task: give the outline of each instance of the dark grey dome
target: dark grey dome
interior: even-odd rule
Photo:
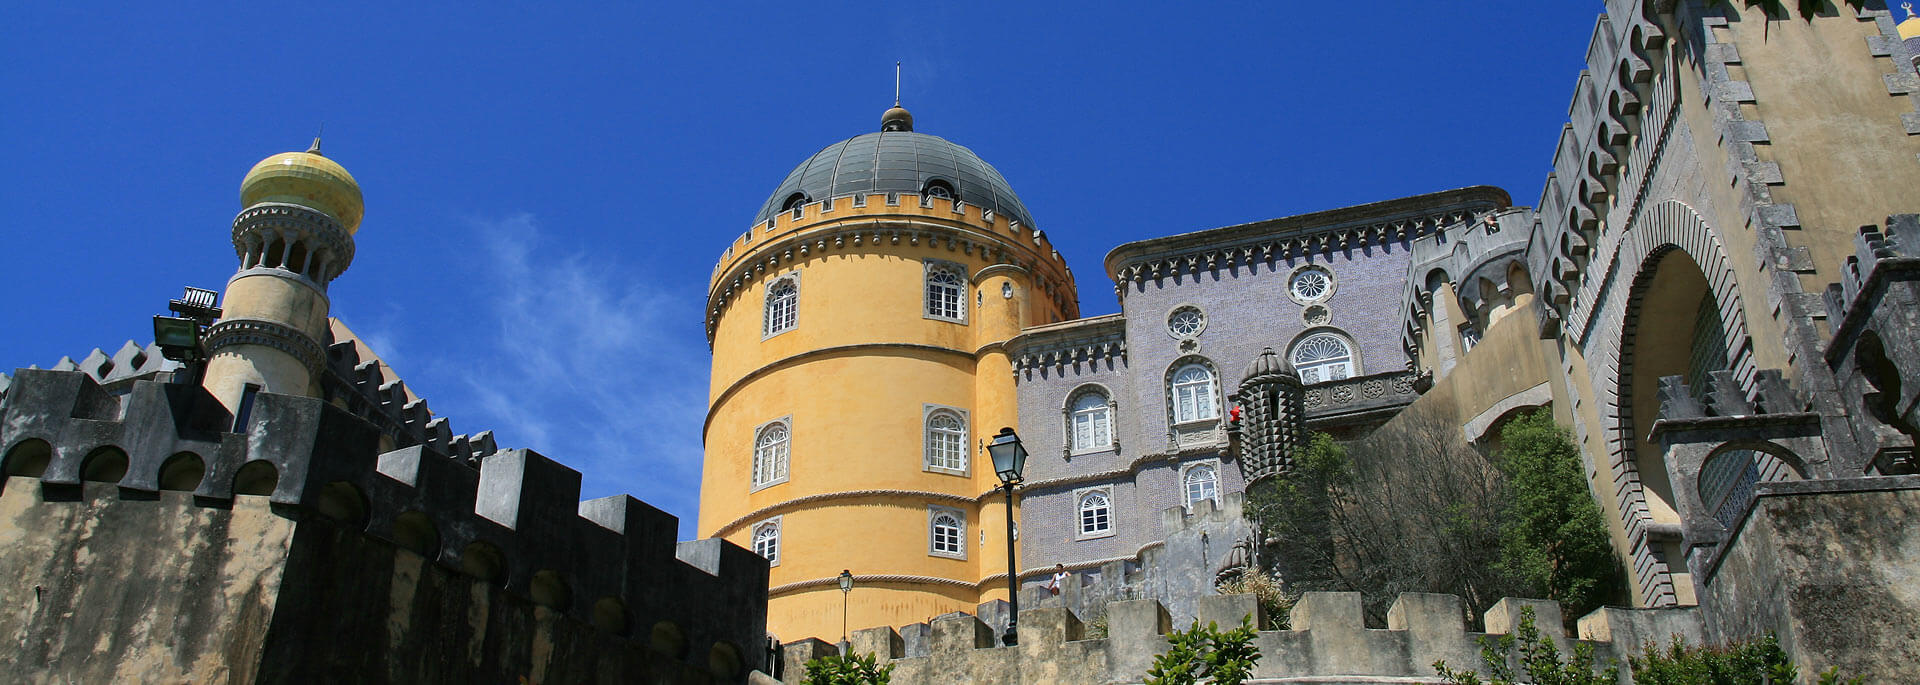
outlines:
[[[1271,374],[1294,373],[1289,363],[1275,352],[1271,347],[1266,347],[1246,368],[1243,379],[1250,379]]]
[[[967,204],[983,207],[1030,227],[1035,225],[1023,204],[999,172],[967,148],[935,136],[909,131],[886,131],[861,135],[829,146],[796,167],[775,190],[755,218],[755,224],[764,223],[798,195],[807,203],[856,194],[894,192],[920,194],[931,184],[944,183],[948,192]]]

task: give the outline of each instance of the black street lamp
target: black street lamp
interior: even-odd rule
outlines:
[[[842,643],[848,642],[847,633],[847,609],[848,599],[854,583],[854,578],[849,569],[844,571],[838,576],[839,586],[843,594],[843,634]]]
[[[1009,599],[1010,607],[1007,630],[1003,638],[1004,646],[1013,646],[1017,644],[1018,586],[1014,532],[1013,493],[1015,486],[1021,482],[1025,464],[1028,454],[1013,428],[1004,426],[987,447],[997,475],[1003,484],[1006,494]]]

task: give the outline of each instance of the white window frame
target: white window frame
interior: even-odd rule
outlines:
[[[1097,385],[1088,385],[1069,393],[1066,403],[1063,407],[1067,452],[1069,456],[1114,450],[1116,439],[1114,418],[1117,413],[1117,407],[1112,395],[1104,387]],[[1087,443],[1083,443],[1080,438],[1080,424],[1082,415],[1088,416],[1092,432]],[[1089,396],[1099,397],[1102,401],[1099,408],[1080,408],[1079,404]],[[1104,413],[1106,439],[1101,441],[1099,433],[1101,413]]]
[[[750,465],[750,492],[756,492],[762,489],[787,482],[790,475],[790,470],[793,440],[791,415],[757,425],[752,434],[751,448],[753,456]],[[785,433],[784,442],[778,446],[775,463],[771,465],[764,465],[762,451],[762,439],[768,431],[777,427]],[[762,478],[763,471],[767,476]]]
[[[1340,330],[1331,328],[1321,328],[1305,332],[1289,346],[1286,358],[1304,385],[1351,379],[1362,375],[1361,357],[1357,346],[1350,337]],[[1335,356],[1316,361],[1304,366],[1295,357],[1308,342],[1325,337],[1334,341],[1346,349],[1346,359],[1339,362]],[[1339,369],[1342,375],[1333,374],[1334,369]],[[1337,361],[1325,361],[1330,358]]]
[[[955,407],[924,403],[922,424],[923,446],[923,471],[965,477],[969,475],[971,450],[970,433],[971,422],[967,410]],[[951,465],[943,458],[936,464],[936,429],[933,425],[936,417],[950,417],[958,420],[960,425],[957,438],[958,465]],[[941,430],[941,435],[951,435],[949,431]]]
[[[1328,302],[1336,291],[1338,282],[1332,270],[1321,264],[1306,264],[1290,272],[1284,285],[1289,298],[1302,305],[1307,305]],[[1325,288],[1319,295],[1311,298],[1303,296],[1295,290],[1295,283],[1301,276],[1310,271],[1318,272],[1325,278]]]
[[[956,508],[933,505],[928,506],[927,528],[928,534],[928,555],[963,560],[967,559],[967,518],[965,512]],[[939,535],[938,522],[942,516],[952,516],[958,526],[953,530],[952,537],[953,550],[942,550],[939,546]]]
[[[799,289],[800,283],[799,272],[795,271],[767,281],[763,307],[763,340],[797,328]],[[776,309],[775,290],[783,286],[791,287],[792,297],[782,306]]]
[[[769,567],[779,566],[782,556],[780,551],[782,531],[783,516],[776,516],[759,523],[750,528],[749,542],[749,549],[769,560]],[[770,536],[772,556],[768,556],[761,548],[762,531],[772,531]]]
[[[1184,358],[1178,361],[1167,376],[1166,390],[1172,423],[1177,426],[1186,425],[1218,420],[1220,416],[1219,374],[1211,365],[1196,358]],[[1185,415],[1181,409],[1181,394],[1184,389],[1198,386],[1198,391],[1192,393],[1194,410],[1192,416]],[[1198,368],[1208,376],[1205,382],[1177,380],[1189,368]],[[1204,397],[1206,403],[1203,411],[1199,400]]]
[[[1193,304],[1182,304],[1169,312],[1166,318],[1165,330],[1168,335],[1176,340],[1189,340],[1198,338],[1207,328],[1208,318],[1203,310]],[[1175,319],[1188,311],[1192,312],[1197,320],[1194,328],[1190,333],[1182,334],[1175,329]]]
[[[1211,472],[1213,484],[1211,496],[1207,498],[1213,502],[1216,509],[1220,507],[1223,483],[1220,461],[1216,459],[1208,459],[1188,463],[1182,466],[1179,473],[1179,485],[1182,495],[1183,506],[1191,510],[1195,501],[1189,481],[1190,473],[1205,467]]]
[[[944,260],[929,259],[924,262],[923,288],[923,318],[963,324],[967,324],[969,284],[968,271],[964,265]],[[951,276],[954,283],[935,283],[936,276]],[[936,303],[949,303],[949,296],[952,307],[951,313],[943,306],[936,310]]]
[[[1074,490],[1072,494],[1074,506],[1074,540],[1086,540],[1113,537],[1118,533],[1115,516],[1117,509],[1114,503],[1113,490],[1111,486],[1102,486]],[[1087,531],[1084,518],[1086,513],[1085,500],[1094,494],[1104,498],[1106,509],[1106,527],[1099,530]]]

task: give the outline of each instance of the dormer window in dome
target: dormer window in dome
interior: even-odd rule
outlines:
[[[951,201],[954,197],[954,192],[951,184],[942,179],[935,178],[928,181],[923,188],[922,193],[924,197],[945,199]]]
[[[796,192],[789,195],[783,202],[781,208],[782,211],[795,211],[808,203],[808,197],[803,193]]]

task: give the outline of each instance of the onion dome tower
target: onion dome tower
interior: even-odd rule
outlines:
[[[1260,480],[1288,474],[1293,468],[1295,454],[1302,447],[1306,432],[1301,383],[1290,364],[1270,348],[1265,348],[1247,367],[1242,384],[1231,400],[1240,408],[1239,432],[1240,436],[1238,464],[1249,487]]]
[[[1007,506],[993,494],[998,481],[982,445],[1002,427],[1017,425],[1014,376],[1002,344],[1027,327],[1078,317],[1072,276],[1002,175],[968,148],[915,130],[912,114],[897,105],[882,116],[881,130],[834,143],[801,162],[774,188],[748,228],[725,248],[710,283],[706,325],[713,354],[699,530],[756,550],[771,559],[768,630],[782,640],[840,637],[844,598],[849,629],[911,623],[1005,597]],[[842,570],[851,571],[855,589],[843,596],[837,579]]]
[[[1897,25],[1896,29],[1901,40],[1907,47],[1913,58],[1916,68],[1920,68],[1920,17],[1916,17],[1913,2],[1903,3],[1902,7],[1906,14],[1906,19]]]
[[[255,165],[241,182],[240,199],[243,207],[233,223],[232,243],[241,264],[225,289],[222,320],[209,328],[205,344],[209,357],[202,385],[236,416],[243,414],[247,398],[254,391],[316,396],[318,372],[324,362],[329,313],[328,284],[349,266],[354,255],[354,236],[364,212],[361,190],[349,172],[321,154],[318,137],[308,151],[274,154]]]

